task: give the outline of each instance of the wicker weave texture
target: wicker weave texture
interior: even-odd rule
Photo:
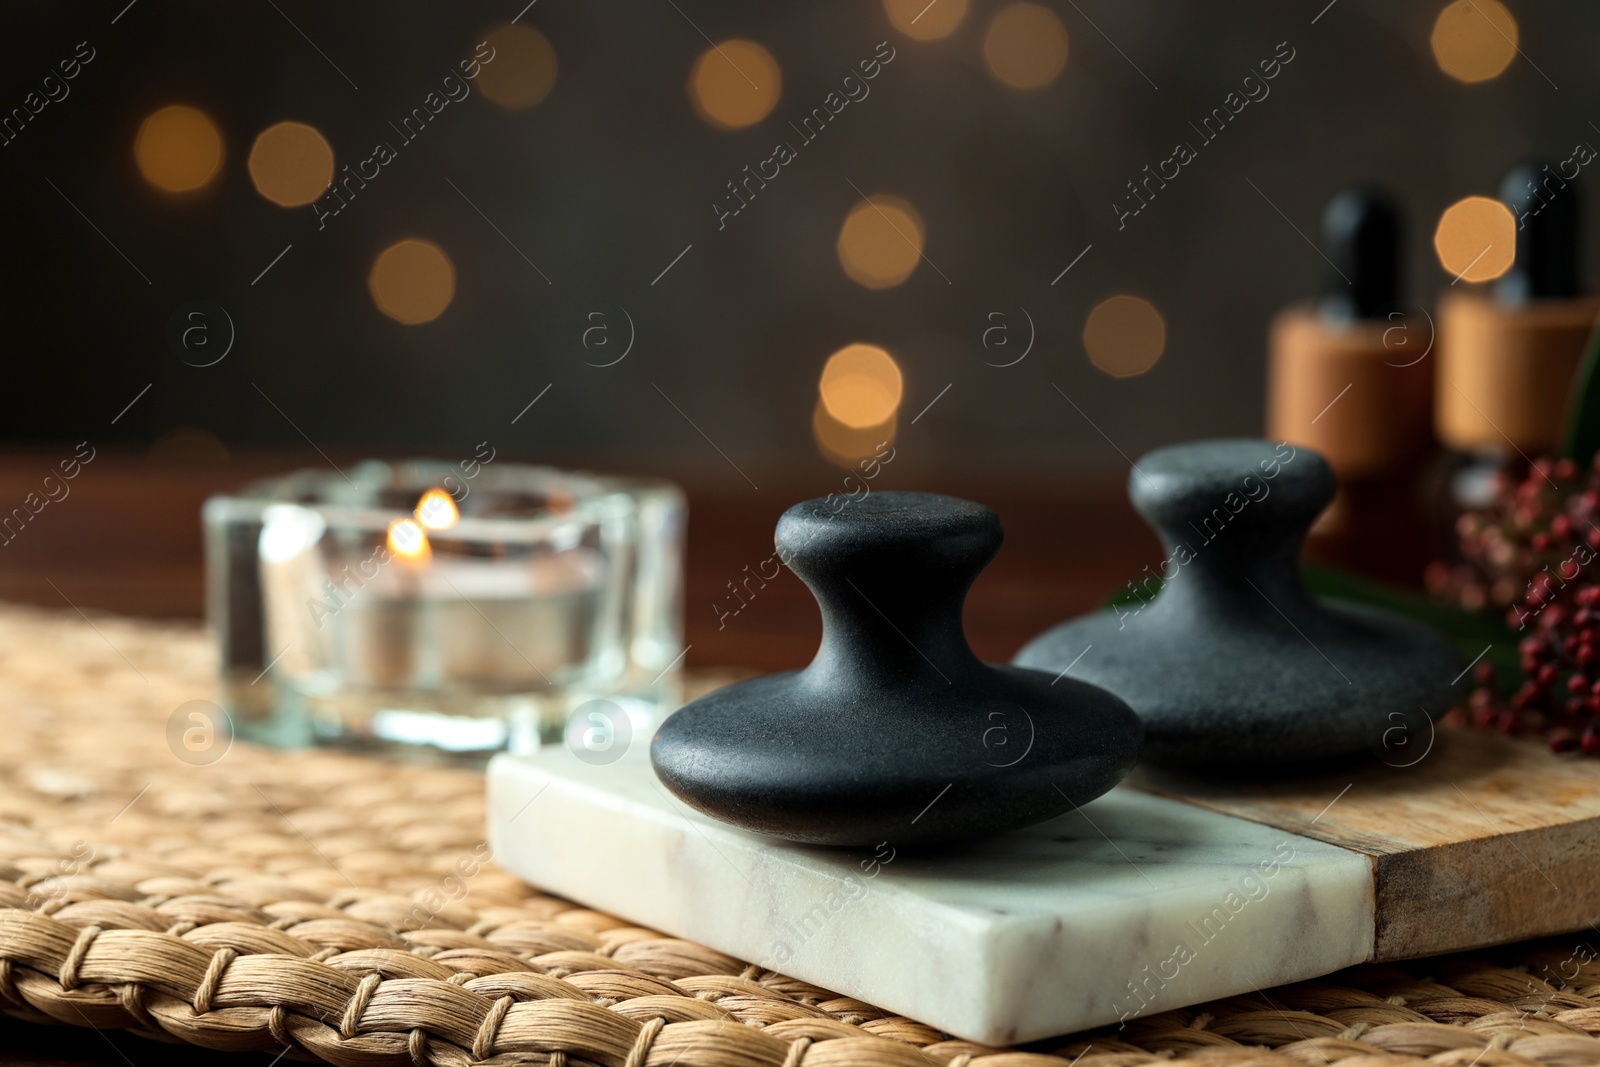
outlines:
[[[483,843],[482,777],[470,771],[400,766],[330,752],[278,753],[237,745],[208,766],[184,761],[168,743],[168,720],[182,703],[211,696],[209,651],[197,630],[2,608],[0,621],[0,1010],[23,1019],[116,1029],[223,1050],[253,1050],[344,1065],[595,1064],[614,1067],[824,1067],[851,1064],[972,1067],[1297,1064],[1600,1065],[1600,935],[1515,947],[1487,957],[1357,969],[1330,978],[1138,1020],[1125,1030],[1044,1043],[1034,1052],[980,1048],[876,1008],[536,892],[494,866]]]

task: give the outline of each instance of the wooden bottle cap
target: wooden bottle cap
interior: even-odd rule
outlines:
[[[1432,362],[1425,355],[1432,340],[1397,310],[1402,218],[1389,195],[1375,189],[1351,188],[1329,201],[1321,220],[1321,247],[1327,249],[1321,296],[1316,305],[1290,306],[1273,321],[1270,338],[1268,433],[1272,438],[1310,447],[1325,456],[1342,481],[1410,476],[1431,447]]]
[[[1288,308],[1274,319],[1271,329],[1268,437],[1319,451],[1345,482],[1414,470],[1432,448],[1433,359],[1423,355],[1429,342],[1413,324],[1381,319],[1330,320],[1309,303]]]
[[[1600,300],[1581,295],[1578,255],[1580,190],[1546,166],[1533,161],[1513,167],[1502,181],[1499,195],[1517,219],[1515,261],[1495,283],[1493,297],[1468,293],[1453,294],[1441,303],[1436,420],[1438,435],[1447,446],[1463,451],[1510,448],[1529,456],[1555,450],[1561,440],[1573,379],[1600,310]]]
[[[1600,298],[1538,299],[1515,305],[1485,294],[1461,293],[1448,296],[1439,307],[1438,383],[1436,393],[1436,429],[1443,444],[1461,451],[1511,448],[1530,455],[1554,450],[1560,442],[1571,387],[1587,340],[1600,313]]]

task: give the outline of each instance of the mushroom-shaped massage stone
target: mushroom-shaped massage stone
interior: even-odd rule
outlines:
[[[689,703],[662,723],[651,745],[652,762],[661,781],[687,805],[742,828],[797,841],[831,845],[943,842],[991,835],[1062,815],[1106,792],[1133,767],[1141,741],[1138,719],[1122,700],[1073,678],[979,661],[966,642],[960,617],[966,590],[1001,546],[1002,527],[991,509],[959,498],[916,492],[880,492],[841,506],[825,500],[804,501],[782,514],[775,533],[780,556],[813,592],[821,608],[824,638],[810,666],[727,687]]]
[[[1306,530],[1334,496],[1336,481],[1325,459],[1308,449],[1256,440],[1218,440],[1161,448],[1141,458],[1130,475],[1129,493],[1136,510],[1159,532],[1165,550],[1158,583],[1151,569],[1144,580],[1161,591],[1151,603],[1122,605],[1059,625],[1031,641],[1014,659],[1018,665],[1054,672],[1072,665],[1071,676],[1103,687],[1126,699],[1145,723],[1144,760],[1193,770],[1275,766],[1371,750],[1392,766],[1403,766],[1427,750],[1435,720],[1453,705],[1464,665],[1453,642],[1418,622],[1383,610],[1310,596],[1299,572],[1298,556]]]

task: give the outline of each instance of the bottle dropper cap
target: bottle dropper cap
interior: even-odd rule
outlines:
[[[1514,264],[1496,281],[1495,294],[1502,302],[1515,304],[1542,299],[1566,299],[1580,293],[1578,254],[1580,193],[1575,182],[1562,178],[1554,166],[1537,162],[1526,162],[1511,169],[1500,184],[1500,197],[1513,213],[1517,226]]]
[[[1379,319],[1394,308],[1399,298],[1399,275],[1402,232],[1400,212],[1392,198],[1378,189],[1357,187],[1341,191],[1328,202],[1321,220],[1322,249],[1330,263],[1324,273],[1318,308],[1323,317],[1339,321]]]
[[[1421,316],[1400,307],[1400,271],[1403,224],[1399,204],[1386,192],[1371,186],[1345,187],[1330,199],[1322,214],[1317,244],[1324,265],[1317,301],[1289,306],[1273,320],[1268,387],[1268,436],[1309,447],[1323,455],[1345,484],[1398,484],[1408,479],[1431,447],[1432,362],[1424,358],[1432,342]],[[1348,526],[1348,512],[1325,525],[1318,536]]]
[[[1435,427],[1440,441],[1463,452],[1512,450],[1529,456],[1560,447],[1563,417],[1578,367],[1600,311],[1600,299],[1583,295],[1578,259],[1580,192],[1575,182],[1539,160],[1513,166],[1501,183],[1499,196],[1514,216],[1515,252],[1513,265],[1496,281],[1491,295],[1448,289],[1440,305]]]

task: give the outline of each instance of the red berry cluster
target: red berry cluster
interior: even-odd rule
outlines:
[[[1466,707],[1450,717],[1511,735],[1544,735],[1556,752],[1580,749],[1587,755],[1600,756],[1600,466],[1582,472],[1572,460],[1540,460],[1528,465],[1524,474],[1502,473],[1490,506],[1461,516],[1456,529],[1461,562],[1454,564],[1434,563],[1426,576],[1430,590],[1470,610],[1504,610],[1509,629],[1520,637],[1518,651],[1523,680],[1507,700],[1498,695],[1494,670],[1487,662],[1475,668],[1475,685]]]

